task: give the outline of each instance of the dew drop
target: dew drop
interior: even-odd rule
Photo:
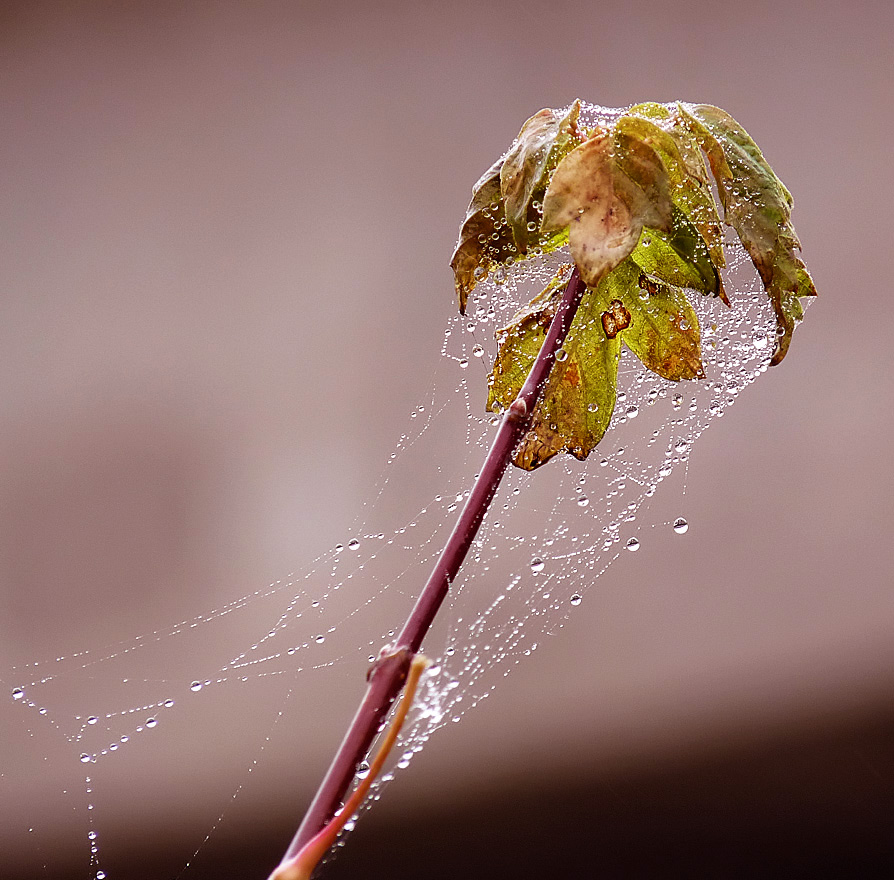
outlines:
[[[360,544],[360,540],[356,539],[351,539],[348,543],[348,548],[355,551],[359,548]]]
[[[358,779],[362,779],[366,778],[369,774],[370,770],[370,764],[366,761],[362,761],[359,765],[356,772],[356,776]]]
[[[636,405],[632,405],[627,408],[626,413],[627,417],[631,419],[638,417],[638,408]]]
[[[97,837],[97,832],[94,830],[90,830],[87,835],[89,840],[95,840]]]
[[[682,405],[683,401],[683,396],[680,394],[675,394],[672,398],[672,404],[674,409],[680,409]]]
[[[594,413],[599,409],[598,404],[594,403],[590,403],[587,408],[589,412]]]
[[[198,681],[193,681],[190,686],[190,691],[196,692],[200,691],[203,687],[202,682]]]
[[[334,546],[336,547],[334,548],[336,553],[340,553],[344,550],[344,545],[340,543]]]
[[[98,721],[98,717],[94,715],[87,718],[87,724],[91,725],[95,725]]]
[[[460,367],[464,369],[468,367],[469,362],[467,358],[461,358],[458,363]]]
[[[318,644],[322,644],[325,640],[325,636],[321,634],[316,636],[315,635],[314,641]]]
[[[582,598],[579,594],[575,594],[570,597],[570,602],[573,606],[577,606],[581,604]]]
[[[484,352],[484,348],[480,344],[476,344],[472,349],[472,353],[475,357],[479,358],[483,356]]]
[[[146,720],[146,728],[152,728],[156,727],[158,722],[156,718],[153,717]]]
[[[763,330],[759,330],[754,333],[752,340],[754,347],[759,350],[766,348],[768,343],[767,335]]]
[[[638,539],[632,536],[626,543],[626,549],[632,552],[636,552],[640,547],[640,543]]]
[[[577,500],[578,506],[583,508],[589,506],[589,498],[585,495],[581,495]]]
[[[675,520],[673,524],[673,529],[675,533],[680,534],[685,534],[688,530],[689,526],[687,520],[681,517]]]
[[[106,876],[106,873],[102,870],[98,870],[95,875],[96,879],[97,880],[105,880]]]
[[[536,574],[544,570],[545,564],[542,558],[538,557],[533,557],[530,563],[531,571]]]
[[[89,754],[83,753],[80,756],[80,762],[82,763],[86,763],[90,762],[91,758]]]
[[[21,700],[24,696],[24,689],[17,687],[12,690],[11,694],[14,701],[15,700]]]
[[[564,362],[567,358],[568,354],[566,350],[562,348],[556,351],[555,355],[555,359],[560,362]]]

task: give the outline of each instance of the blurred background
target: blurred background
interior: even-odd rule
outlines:
[[[748,129],[795,197],[794,221],[821,296],[798,331],[790,354],[700,440],[689,469],[685,514],[692,525],[685,541],[644,543],[634,562],[610,569],[597,593],[477,710],[439,735],[360,824],[326,877],[743,876],[892,876],[894,859],[894,482],[891,475],[892,396],[890,238],[894,6],[885,2],[621,3],[617,2],[346,3],[4,3],[0,8],[0,178],[0,678],[8,690],[20,682],[4,670],[165,626],[274,580],[343,539],[428,381],[454,301],[448,263],[472,185],[536,110],[580,98],[609,106],[678,99],[722,105]],[[183,876],[264,878],[282,852],[350,710],[338,707],[305,746],[318,760],[279,811],[259,808]],[[111,878],[164,878],[163,850],[191,802],[189,775],[164,780],[170,809],[134,791],[135,825],[113,845],[128,852]],[[46,813],[63,795],[41,775],[36,744],[32,785],[12,786],[3,770],[5,878],[50,876],[10,817]],[[52,877],[86,877],[86,847],[54,847]],[[29,754],[20,720],[0,714],[7,754]]]

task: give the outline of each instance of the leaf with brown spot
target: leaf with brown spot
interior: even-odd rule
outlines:
[[[611,296],[616,296],[629,313],[629,325],[619,331],[620,339],[650,371],[671,381],[686,380],[704,376],[701,358],[700,333],[698,318],[682,289],[649,277],[631,256],[605,280]]]

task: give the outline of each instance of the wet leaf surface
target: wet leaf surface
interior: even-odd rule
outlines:
[[[793,329],[803,315],[801,297],[815,295],[815,287],[797,251],[801,247],[791,222],[791,197],[748,134],[726,112],[708,105],[642,103],[588,130],[580,123],[580,101],[566,110],[541,110],[526,122],[510,151],[477,182],[452,262],[461,312],[471,291],[495,267],[549,251],[567,243],[576,268],[587,287],[563,347],[557,356],[514,457],[514,464],[531,471],[562,451],[585,459],[607,431],[615,405],[618,363],[623,343],[652,371],[671,382],[703,377],[699,323],[685,290],[727,299],[719,271],[724,266],[723,237],[708,171],[709,164],[724,211],[723,222],[735,229],[757,269],[770,298],[778,324],[777,345],[771,364],[780,363],[788,349]],[[572,268],[563,267],[547,288],[525,305],[497,335],[499,348],[489,381],[488,409],[499,412],[514,402],[542,345]]]
[[[779,364],[787,352],[795,325],[804,315],[799,298],[817,294],[803,260],[795,253],[802,247],[791,223],[792,196],[766,162],[758,147],[744,129],[725,111],[709,105],[679,106],[683,119],[708,157],[725,212],[725,221],[735,229],[753,261],[773,304],[778,326],[777,346],[771,363]]]

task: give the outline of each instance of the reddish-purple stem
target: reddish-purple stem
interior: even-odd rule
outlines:
[[[526,430],[537,399],[554,363],[555,354],[562,346],[585,289],[576,267],[572,273],[542,346],[516,401],[507,409],[480,473],[450,537],[428,581],[397,640],[375,665],[366,694],[284,858],[292,858],[332,817],[341,804],[355,775],[403,684],[412,658],[418,650],[467,554],[522,434]]]

